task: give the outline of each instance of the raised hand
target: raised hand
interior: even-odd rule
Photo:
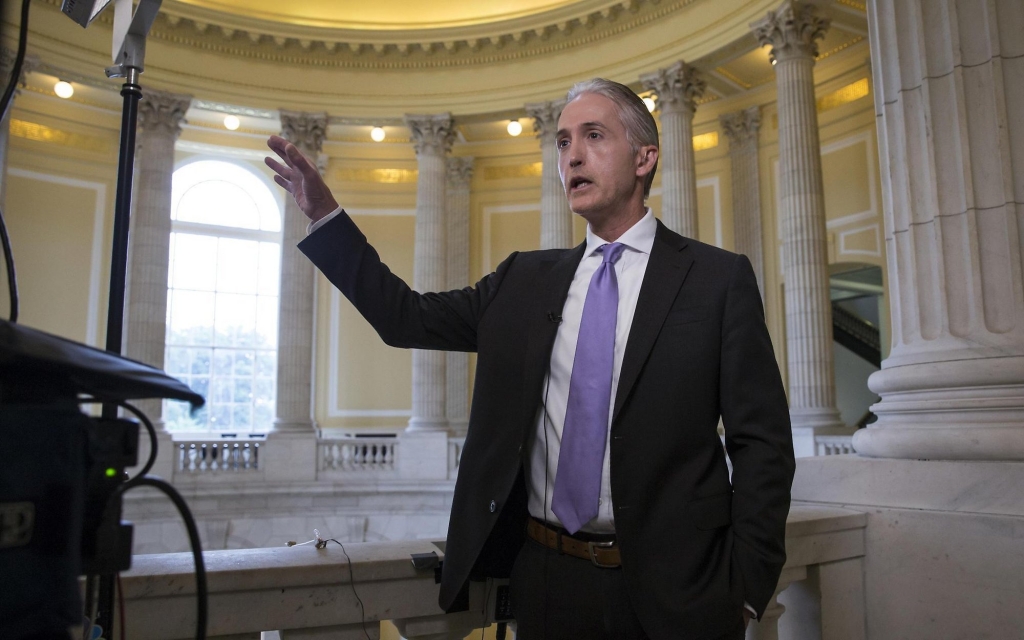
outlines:
[[[268,146],[285,164],[283,165],[272,157],[266,157],[265,162],[276,174],[274,178],[275,182],[291,194],[301,211],[314,222],[322,218],[338,208],[337,202],[313,163],[307,158],[291,143],[279,136],[273,134],[268,140]]]

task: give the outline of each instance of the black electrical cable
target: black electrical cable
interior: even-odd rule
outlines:
[[[343,544],[336,539],[332,538],[326,541],[334,542],[340,546],[347,560],[350,579],[350,585],[353,593],[359,605],[361,613],[361,619],[362,629],[364,634],[368,640],[372,640],[366,629],[366,621],[364,604],[358,595],[355,588],[353,569],[352,562]]]
[[[14,93],[22,70],[27,43],[27,36],[30,0],[23,0],[22,5],[18,47],[11,75],[0,102],[0,121],[5,117],[11,105]],[[10,299],[10,307],[9,320],[13,323],[17,323],[19,308],[19,301],[15,265],[8,232],[2,210],[0,210],[0,245],[3,251]]]
[[[115,499],[120,499],[126,491],[138,486],[150,486],[162,491],[174,504],[185,523],[194,560],[197,594],[197,618],[195,640],[205,640],[208,614],[208,596],[205,565],[203,559],[200,539],[195,521],[185,501],[172,485],[159,478],[151,476],[135,477],[132,481],[119,485],[113,492],[108,500],[108,509]]]
[[[158,444],[156,431],[152,423],[143,412],[130,403],[123,401],[113,403],[124,408],[136,416],[140,420],[147,430],[150,440],[150,447],[149,458],[144,466],[129,482],[136,478],[140,478],[146,475],[154,465],[157,455]],[[94,398],[85,398],[78,400],[79,404],[105,404],[109,402]]]

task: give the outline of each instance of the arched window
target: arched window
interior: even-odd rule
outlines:
[[[173,173],[165,367],[167,373],[180,379],[208,399],[205,407],[192,417],[185,403],[166,401],[163,415],[169,430],[208,430],[223,433],[266,433],[271,428],[275,410],[278,302],[281,240],[281,210],[271,190],[261,178],[243,167],[223,161],[201,160],[182,166]]]

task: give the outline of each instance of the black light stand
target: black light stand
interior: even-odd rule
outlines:
[[[161,4],[161,0],[142,0],[133,16],[129,2],[127,15],[122,11],[123,3],[115,4],[115,31],[127,28],[119,51],[113,56],[116,64],[104,70],[109,78],[124,77],[125,81],[120,92],[123,101],[116,194],[108,305],[106,340],[105,348],[109,353],[120,354],[122,350],[130,221],[139,101],[143,98],[139,78],[144,68],[146,38]],[[96,623],[104,629],[113,629],[116,572],[100,575]],[[117,404],[105,403],[102,410],[103,418],[116,419],[119,409]],[[114,508],[119,519],[121,510],[119,505]]]

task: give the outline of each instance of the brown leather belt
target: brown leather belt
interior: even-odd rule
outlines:
[[[621,560],[620,551],[615,541],[588,541],[579,539],[558,531],[531,517],[528,521],[527,532],[529,537],[540,544],[568,555],[591,561],[596,566],[603,568],[616,568],[621,566]]]

